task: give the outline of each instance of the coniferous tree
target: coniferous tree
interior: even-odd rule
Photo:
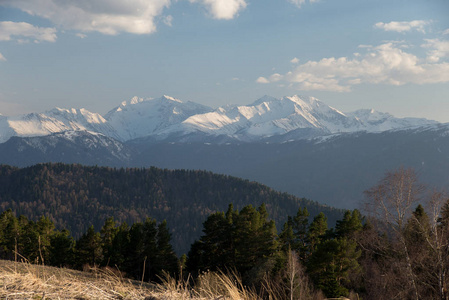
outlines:
[[[111,258],[113,250],[113,241],[117,233],[118,229],[116,226],[116,222],[115,222],[113,217],[108,217],[110,218],[107,218],[103,226],[100,231],[101,240],[101,244],[103,253],[103,265],[109,265]]]
[[[125,264],[127,257],[127,253],[129,252],[130,242],[130,237],[129,232],[130,228],[126,222],[124,222],[118,227],[116,232],[112,241],[112,245],[109,252],[109,266],[116,266],[121,269],[125,268]]]
[[[21,260],[20,253],[24,252],[23,251],[23,245],[22,240],[23,232],[21,224],[25,224],[26,225],[28,221],[25,217],[21,217],[18,219],[15,217],[11,210],[8,210],[1,216],[2,220],[3,233],[3,238],[2,247],[5,254],[5,258],[11,260]]]
[[[289,216],[287,221],[283,226],[280,234],[279,235],[279,241],[281,248],[282,251],[286,253],[293,250],[290,250],[294,247],[295,243],[296,237],[293,231],[293,220],[291,216]]]
[[[49,258],[49,264],[53,266],[61,267],[65,267],[69,266],[73,264],[73,251],[74,241],[71,236],[69,231],[65,229],[61,231],[58,231],[50,237]]]
[[[192,245],[186,264],[190,272],[197,272],[198,270],[219,269],[223,271],[227,269],[235,269],[242,274],[247,283],[250,280],[258,280],[258,277],[274,268],[274,264],[267,263],[275,260],[278,252],[278,244],[275,224],[272,220],[268,220],[268,216],[265,205],[263,205],[257,209],[250,205],[243,208],[239,211],[234,211],[231,204],[226,213],[218,212],[209,216],[204,223],[204,235]]]
[[[307,241],[308,223],[309,213],[305,206],[302,210],[300,206],[296,215],[292,220],[292,227],[295,239],[291,249],[298,253],[300,261],[304,263],[307,257]]]
[[[315,251],[317,246],[324,240],[326,232],[327,232],[328,228],[327,221],[327,217],[323,214],[325,213],[320,212],[317,216],[315,216],[308,229],[307,236],[306,235],[307,243],[307,251],[308,255],[309,255]]]
[[[143,271],[143,265],[145,260],[144,249],[145,246],[144,241],[145,237],[144,236],[143,223],[139,222],[132,225],[129,231],[129,245],[127,248],[125,265],[124,269],[130,276],[137,279],[141,278]]]
[[[156,244],[157,246],[157,260],[158,264],[155,268],[158,275],[162,275],[162,270],[166,271],[170,274],[176,274],[178,271],[178,260],[176,255],[170,242],[171,240],[171,235],[168,228],[166,220],[165,220],[159,224],[157,230]]]
[[[161,276],[162,274],[161,262],[159,261],[158,252],[158,247],[156,239],[158,233],[157,228],[156,220],[147,218],[143,224],[144,242],[143,253],[145,264],[145,273],[149,280],[153,280],[157,279],[157,276]]]
[[[363,218],[360,212],[356,209],[351,212],[352,211],[346,211],[343,217],[343,219],[337,221],[335,229],[335,233],[337,237],[354,237],[354,234],[361,231],[363,227]]]
[[[100,233],[97,232],[96,233],[92,224],[88,229],[86,233],[82,235],[80,239],[76,242],[75,247],[75,254],[76,264],[79,269],[81,267],[87,264],[92,266],[101,264],[102,258],[101,238]]]

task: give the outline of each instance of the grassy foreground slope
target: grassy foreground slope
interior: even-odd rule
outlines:
[[[261,299],[255,292],[243,286],[237,276],[228,276],[223,274],[211,273],[204,274],[200,285],[194,287],[190,286],[184,281],[180,282],[168,277],[161,284],[157,285],[124,279],[118,274],[109,270],[101,270],[97,269],[84,272],[32,264],[0,260],[0,299],[72,299],[83,300],[104,299],[163,300],[187,299],[198,300],[214,299],[241,300],[248,300]]]
[[[0,291],[1,299],[108,299],[143,299],[150,296],[158,296],[155,287],[147,283],[142,284],[121,278],[119,275],[107,271],[95,272],[83,272],[72,270],[25,263],[16,263],[12,261],[0,260]]]

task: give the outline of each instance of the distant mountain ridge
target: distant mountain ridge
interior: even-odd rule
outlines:
[[[191,102],[186,102],[167,96],[154,99],[134,98],[119,105],[103,116],[80,109],[54,109],[44,113],[36,113],[15,117],[0,116],[0,164],[24,167],[47,162],[77,163],[92,166],[127,167],[157,167],[171,169],[207,170],[260,182],[280,191],[286,192],[340,208],[359,208],[363,200],[363,191],[374,185],[385,172],[400,167],[412,167],[419,172],[424,182],[440,188],[449,185],[449,124],[441,124],[431,120],[411,118],[397,118],[389,114],[368,109],[345,113],[329,106],[315,98],[294,96],[279,99],[267,96],[261,98],[249,105],[229,105],[215,109]]]
[[[360,208],[364,200],[363,191],[375,185],[385,172],[401,167],[412,167],[417,171],[422,181],[437,188],[449,187],[449,124],[440,124],[400,130],[393,130],[377,133],[360,132],[339,134],[288,142],[261,142],[245,143],[163,142],[157,143],[143,139],[126,142],[121,142],[102,134],[86,131],[70,131],[39,137],[14,137],[0,145],[0,164],[24,167],[47,162],[76,163],[93,166],[126,167],[147,167],[154,166],[166,169],[208,170],[220,174],[226,174],[262,183],[278,190],[340,208]],[[289,139],[284,135],[270,138]],[[290,131],[287,135],[294,135]]]
[[[122,103],[103,116],[83,109],[66,109],[56,108],[46,112],[10,117],[0,115],[0,143],[6,141],[13,136],[24,137],[42,136],[67,131],[87,131],[99,133],[122,142],[144,138],[156,141],[201,142],[251,142],[269,139],[279,142],[307,139],[330,134],[364,131],[369,132],[378,132],[439,124],[435,121],[416,118],[397,118],[387,113],[383,113],[372,110],[360,110],[345,114],[313,97],[296,96],[277,98],[265,96],[248,105],[228,105],[215,109],[189,101],[185,102],[169,96],[145,99],[136,97]]]

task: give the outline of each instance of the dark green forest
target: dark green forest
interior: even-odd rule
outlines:
[[[87,266],[109,267],[117,269],[125,276],[139,280],[158,281],[165,271],[175,278],[183,278],[193,285],[200,284],[202,276],[210,271],[234,273],[241,277],[244,285],[255,289],[262,299],[319,299],[345,296],[351,299],[449,299],[449,201],[445,193],[421,185],[414,170],[402,168],[386,174],[375,186],[365,192],[367,201],[363,214],[357,210],[344,212],[334,225],[330,224],[327,213],[321,212],[311,217],[308,208],[299,206],[285,215],[285,221],[277,221],[271,214],[268,204],[237,206],[230,201],[225,209],[217,209],[204,214],[204,221],[198,226],[202,233],[189,245],[187,255],[177,256],[172,245],[172,225],[169,221],[149,217],[133,222],[118,220],[102,211],[106,217],[97,230],[92,224],[74,236],[63,227],[57,229],[49,214],[39,216],[35,211],[31,219],[10,209],[4,211],[0,216],[0,258],[81,269]],[[59,168],[65,172],[82,174],[83,166],[41,165],[38,169],[47,171],[34,174],[54,174],[48,169]],[[141,175],[148,171],[143,169],[114,170],[99,168],[114,179],[116,173],[136,172]],[[36,182],[47,182],[49,187],[65,181],[52,176],[32,177]],[[9,175],[21,170],[5,167]],[[152,169],[159,174],[177,172]],[[2,184],[2,190],[16,189]],[[107,182],[122,186],[110,178]],[[268,194],[282,195],[266,189]],[[37,188],[33,190],[38,196],[41,190]],[[199,173],[207,178],[213,174]]]
[[[188,252],[190,244],[201,235],[202,224],[208,215],[214,212],[226,210],[230,202],[238,209],[250,204],[257,207],[264,202],[270,215],[279,225],[286,221],[287,216],[301,207],[307,207],[312,217],[321,212],[326,213],[332,226],[343,215],[343,211],[324,206],[312,201],[277,192],[263,185],[229,176],[219,175],[204,171],[166,170],[155,168],[116,168],[84,166],[73,164],[53,164],[47,163],[24,168],[17,168],[4,165],[0,167],[0,211],[11,209],[18,215],[24,215],[36,222],[40,216],[47,216],[55,225],[57,229],[67,228],[76,239],[92,225],[97,232],[109,216],[121,223],[126,222],[130,224],[145,221],[148,217],[160,220],[166,220],[170,226],[174,249],[179,255]]]
[[[406,169],[393,173],[389,173],[378,185],[367,191],[367,197],[372,200],[372,210],[364,217],[358,210],[346,211],[335,227],[329,228],[325,213],[319,213],[310,222],[307,208],[299,208],[295,214],[288,216],[279,234],[276,229],[276,223],[270,217],[265,204],[256,207],[248,205],[239,210],[230,204],[227,210],[210,214],[202,225],[202,236],[191,245],[187,256],[177,257],[170,242],[171,238],[169,224],[148,218],[143,222],[137,222],[130,225],[107,218],[98,232],[91,225],[76,241],[66,229],[56,230],[52,221],[43,216],[36,221],[32,221],[23,216],[16,217],[10,209],[0,214],[0,258],[5,259],[81,269],[90,266],[116,268],[126,277],[144,281],[160,281],[165,271],[175,278],[183,278],[193,285],[201,284],[202,276],[210,271],[235,273],[242,278],[243,284],[256,290],[261,299],[319,299],[344,296],[356,299],[447,299],[449,260],[449,201],[439,192],[425,194],[422,186],[417,183],[414,174]],[[418,201],[425,201],[427,210]]]

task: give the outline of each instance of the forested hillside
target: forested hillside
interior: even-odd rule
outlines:
[[[265,203],[270,216],[279,224],[284,224],[288,215],[292,215],[301,207],[306,207],[312,217],[321,212],[325,212],[331,226],[343,215],[342,211],[318,204],[312,201],[277,192],[263,185],[229,176],[219,175],[204,171],[166,170],[155,168],[138,168],[118,169],[103,167],[88,167],[79,165],[57,164],[42,164],[24,168],[18,168],[7,166],[0,166],[0,211],[11,209],[17,215],[23,215],[35,221],[41,216],[48,216],[55,224],[57,228],[67,228],[76,239],[92,225],[98,231],[109,216],[120,222],[131,224],[144,221],[148,217],[160,220],[167,220],[174,248],[178,254],[186,253],[193,241],[201,236],[202,224],[207,216],[214,212],[226,210],[230,202],[238,209],[250,204],[257,206]]]

